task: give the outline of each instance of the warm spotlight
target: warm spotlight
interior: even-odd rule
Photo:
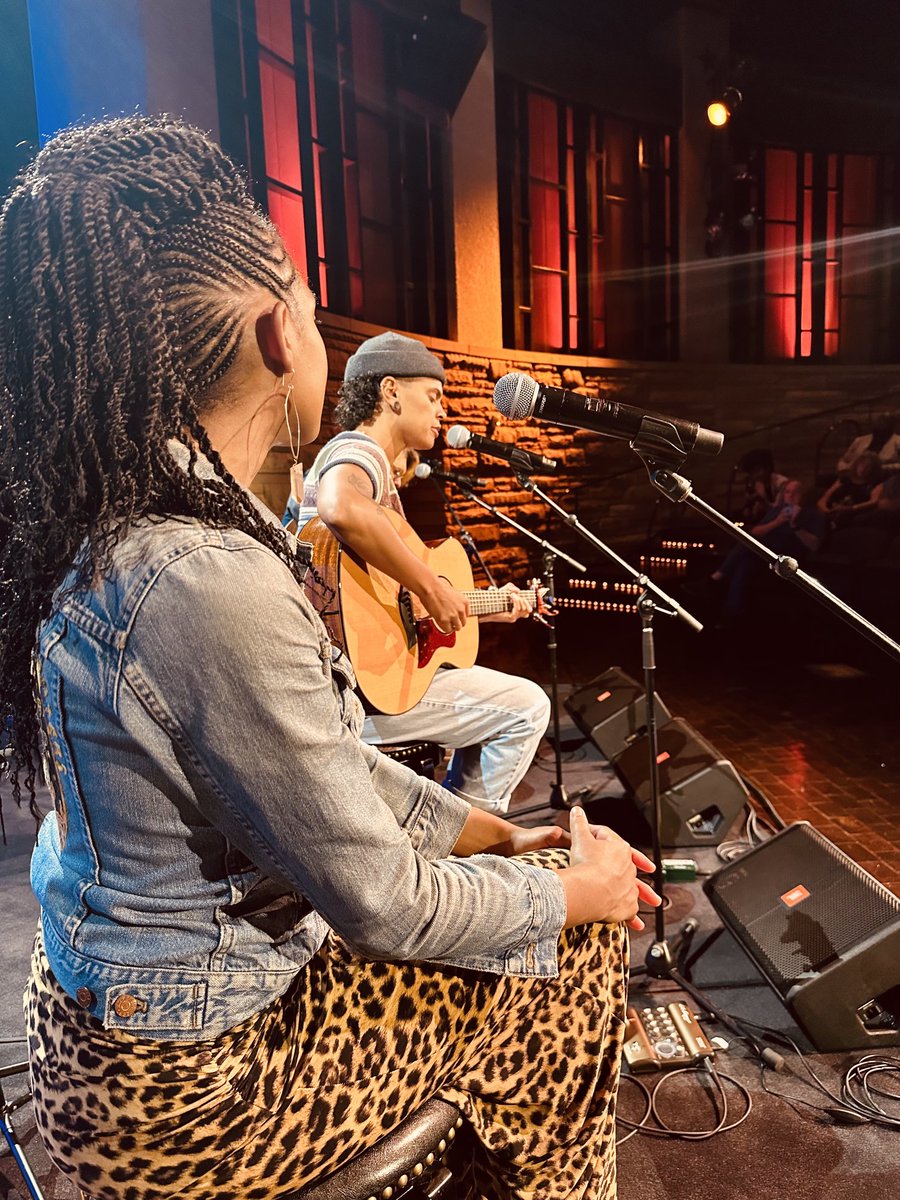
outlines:
[[[722,127],[728,122],[730,115],[729,110],[720,99],[709,104],[707,111],[708,121],[715,127]]]
[[[722,94],[709,104],[707,110],[707,116],[711,125],[718,128],[724,127],[729,121],[740,104],[742,99],[741,91],[732,87],[726,87]]]

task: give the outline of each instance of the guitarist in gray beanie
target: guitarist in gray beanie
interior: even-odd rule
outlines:
[[[420,341],[389,331],[364,341],[347,362],[335,419],[343,430],[320,451],[305,480],[297,531],[317,515],[333,535],[368,565],[385,574],[414,596],[441,632],[459,635],[472,617],[468,598],[412,550],[404,529],[402,502],[392,482],[391,465],[403,452],[432,450],[441,430],[445,373],[442,363]],[[549,700],[543,690],[533,681],[476,666],[437,670],[420,701],[403,713],[369,712],[363,733],[364,740],[376,745],[426,739],[454,749],[445,784],[478,807],[504,813],[513,790],[528,769],[550,718]],[[500,603],[506,610],[480,619],[514,621],[530,613],[531,605],[509,584]]]

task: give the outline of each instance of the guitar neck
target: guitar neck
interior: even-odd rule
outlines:
[[[517,596],[521,599],[531,608],[535,608],[535,591],[518,589],[514,590],[488,589],[467,590],[462,593],[468,601],[471,615],[475,616],[488,615],[510,611],[512,607],[512,596]]]

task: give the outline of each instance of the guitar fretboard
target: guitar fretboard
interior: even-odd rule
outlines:
[[[462,592],[469,602],[470,612],[473,616],[487,615],[511,611],[513,595],[523,599],[530,609],[534,609],[536,602],[536,594],[534,589],[525,590],[521,589],[512,590],[492,589],[488,588]]]

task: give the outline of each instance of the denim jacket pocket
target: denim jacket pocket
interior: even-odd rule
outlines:
[[[206,982],[151,984],[135,981],[134,987],[128,985],[111,987],[106,990],[103,1022],[106,1027],[117,1029],[139,1036],[160,1037],[163,1030],[202,1030],[204,1022],[208,988]]]

